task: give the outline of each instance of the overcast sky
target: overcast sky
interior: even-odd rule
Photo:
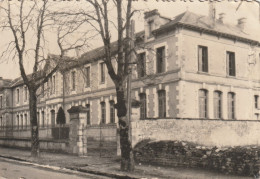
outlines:
[[[259,7],[257,3],[253,3],[243,2],[238,11],[235,10],[239,3],[240,2],[228,1],[222,2],[216,2],[216,15],[223,12],[226,13],[225,22],[231,24],[236,25],[238,19],[242,17],[246,17],[247,19],[246,30],[254,39],[258,39],[260,42],[260,35],[259,12]],[[144,1],[140,0],[132,2],[135,9],[140,9],[144,11],[150,11],[148,10],[158,9],[159,13],[164,16],[171,18],[171,19],[177,15],[187,10],[199,14],[204,15],[208,15],[209,2],[185,2],[178,0],[175,2],[165,2],[152,0]],[[11,60],[4,62],[0,63],[0,77],[9,79],[13,79],[19,77],[20,73],[18,64],[17,59],[13,61]],[[12,37],[6,33],[0,32],[0,55],[6,44]],[[144,14],[140,13],[135,16],[136,26],[136,32],[143,30],[144,27],[143,22],[143,15]],[[102,41],[96,41],[91,43],[91,47],[92,49],[101,45],[102,45]],[[49,48],[51,52],[55,48],[50,40]],[[116,34],[112,34],[112,39],[116,41]],[[27,65],[31,64],[29,60]],[[1,19],[1,11],[0,13],[0,21]]]

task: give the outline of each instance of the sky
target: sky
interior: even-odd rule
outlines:
[[[208,15],[209,9],[209,2],[200,2],[196,0],[193,2],[184,2],[184,0],[176,0],[176,2],[167,2],[152,0],[143,1],[139,0],[137,1],[133,1],[133,8],[141,11],[134,16],[136,27],[135,26],[136,32],[144,30],[143,12],[152,10],[157,9],[162,16],[168,17],[172,19],[177,15],[187,10],[199,14],[204,15]],[[236,25],[238,19],[242,17],[246,17],[247,19],[246,27],[245,31],[251,35],[255,39],[260,40],[259,5],[256,3],[248,2],[244,2],[236,12],[236,9],[240,2],[230,1],[223,1],[221,2],[216,2],[216,15],[224,12],[226,14],[225,19],[225,23]],[[19,67],[17,59],[11,60],[13,59],[3,60],[0,59],[0,77],[8,79],[12,79],[20,77]],[[13,38],[9,32],[0,32],[0,54],[2,54],[3,49],[5,49],[7,43]],[[52,41],[56,34],[49,33],[48,40],[48,51],[53,54],[57,48]],[[102,41],[96,40],[91,43],[91,48],[88,49],[93,49],[102,45]],[[30,72],[32,61],[27,60],[26,65],[28,74]],[[112,40],[116,40],[116,32],[111,32]],[[2,14],[0,10],[0,21]],[[74,4],[76,7],[75,3],[79,3],[75,1]]]

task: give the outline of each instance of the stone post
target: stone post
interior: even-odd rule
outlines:
[[[87,109],[84,107],[80,105],[81,106],[72,106],[68,111],[70,115],[70,124],[69,143],[69,153],[77,154],[80,156],[87,154],[87,137],[85,133],[86,122],[87,116]]]

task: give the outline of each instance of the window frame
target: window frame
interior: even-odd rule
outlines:
[[[110,106],[110,123],[115,123],[115,109],[114,104],[115,104],[114,100],[110,100],[109,102]]]
[[[139,53],[138,56],[138,63],[139,61],[138,65],[138,69],[137,67],[138,71],[138,78],[142,78],[142,77],[146,76],[146,52],[141,52],[143,53]]]
[[[20,103],[20,89],[18,87],[16,90],[16,96],[17,94],[16,98],[17,102],[16,100],[17,104]]]
[[[235,52],[229,51],[227,51],[226,54],[226,59],[227,63],[226,61],[227,67],[227,75],[231,77],[235,77],[236,75],[236,65]]]
[[[90,70],[90,66],[86,66],[85,69],[85,76],[86,74],[85,79],[85,88],[89,88],[91,83],[90,80],[90,74],[91,74]]]
[[[217,90],[215,91],[214,92],[214,118],[217,119],[222,119],[223,117],[223,111],[222,109],[223,105],[222,96],[222,92]]]
[[[228,119],[236,119],[236,108],[235,110],[236,106],[236,94],[233,92],[228,92],[227,98],[228,102]]]
[[[166,118],[166,91],[164,90],[159,90],[158,93],[158,117],[161,118]]]
[[[100,123],[102,124],[106,124],[106,104],[103,100],[100,104],[101,108],[101,119]]]
[[[254,102],[255,106],[254,104],[256,110],[257,109],[259,108],[259,95],[254,95]]]
[[[161,46],[161,47],[156,48],[156,70],[157,74],[163,73],[166,72],[166,48],[165,46]],[[160,55],[159,56],[159,51],[162,50],[162,54]]]
[[[198,71],[201,72],[207,73],[209,72],[208,63],[208,47],[206,46],[198,45]],[[200,51],[201,49],[201,53]]]
[[[76,91],[76,71],[71,71],[71,89],[72,91]]]
[[[91,125],[91,121],[90,110],[90,104],[86,104],[86,109],[87,117],[86,121],[87,119],[87,125]]]
[[[105,84],[106,80],[105,69],[105,62],[101,62],[100,65],[100,84]]]
[[[140,104],[141,102],[140,107],[140,119],[146,119],[147,117],[147,106],[146,101],[147,103],[146,99],[147,101],[146,94],[147,93],[141,93],[139,94]]]
[[[208,118],[208,108],[209,110],[208,101],[208,90],[204,89],[200,89],[199,92],[199,118],[206,119]],[[203,91],[203,96],[201,95],[202,93]],[[201,103],[202,102],[204,103]]]

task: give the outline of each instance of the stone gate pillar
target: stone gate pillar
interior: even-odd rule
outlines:
[[[68,111],[70,115],[70,123],[69,142],[69,153],[78,154],[79,156],[86,155],[87,153],[87,136],[85,135],[87,114],[87,109],[84,107],[80,105],[81,106],[72,106]]]

